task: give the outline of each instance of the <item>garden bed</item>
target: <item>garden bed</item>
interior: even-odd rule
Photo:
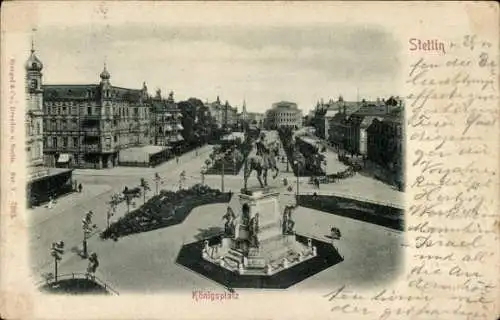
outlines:
[[[132,234],[149,231],[182,223],[191,211],[195,207],[207,204],[230,202],[231,193],[222,193],[219,189],[214,189],[198,184],[189,189],[175,192],[162,190],[159,195],[154,196],[139,208],[126,214],[126,215],[110,225],[111,226],[101,233],[101,238],[105,239],[116,238]]]
[[[334,196],[314,195],[300,195],[298,203],[301,206],[354,219],[363,221],[402,231],[404,230],[404,210],[392,207],[366,202],[359,201],[351,199]]]
[[[68,279],[60,280],[56,283],[51,283],[43,285],[40,289],[43,292],[54,294],[69,294],[73,295],[92,294],[96,294],[111,295],[107,289],[96,282],[89,279],[81,278],[76,278],[74,279]]]

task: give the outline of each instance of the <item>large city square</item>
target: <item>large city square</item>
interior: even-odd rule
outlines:
[[[375,287],[395,280],[400,272],[404,238],[403,101],[396,94],[367,98],[347,99],[339,92],[336,98],[319,99],[306,106],[284,99],[271,101],[266,105],[254,106],[250,97],[240,96],[241,104],[228,102],[216,89],[212,103],[204,96],[179,99],[173,90],[150,89],[144,80],[138,89],[121,87],[120,72],[105,61],[91,84],[46,82],[41,72],[54,66],[45,66],[33,39],[25,66],[27,96],[26,150],[29,158],[27,200],[29,219],[31,270],[37,287],[54,292],[123,294],[224,288],[230,291],[266,289],[301,290],[346,283],[353,287]]]

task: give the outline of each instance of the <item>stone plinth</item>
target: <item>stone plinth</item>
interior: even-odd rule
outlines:
[[[254,188],[242,192],[239,197],[242,208],[242,214],[237,218],[235,226],[235,234],[233,238],[223,238],[217,254],[208,257],[204,254],[204,258],[224,268],[240,274],[251,275],[266,275],[270,276],[283,270],[314,257],[312,248],[297,241],[295,235],[283,235],[282,220],[282,214],[279,202],[279,192],[270,188]],[[257,236],[258,246],[251,240],[250,224],[258,213],[258,229]]]

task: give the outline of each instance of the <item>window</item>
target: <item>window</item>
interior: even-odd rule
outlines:
[[[66,115],[67,113],[67,107],[63,107],[62,110],[62,114]]]
[[[73,137],[72,139],[73,141],[73,145],[74,147],[78,147],[78,138],[77,137]]]
[[[117,140],[117,136],[114,136],[114,141],[116,144]]]
[[[36,127],[36,134],[39,135],[41,134],[41,127],[39,122],[37,122]]]
[[[52,140],[52,144],[53,148],[57,148],[57,137],[53,137]]]
[[[62,140],[62,145],[63,147],[67,147],[68,145],[68,137],[63,137]]]
[[[47,137],[44,137],[43,140],[43,146],[44,148],[47,147]]]
[[[108,116],[110,115],[110,107],[105,107],[105,115]]]
[[[139,111],[137,107],[135,107],[134,110],[134,116],[138,117],[137,116],[139,115]]]
[[[73,106],[71,108],[71,114],[73,115],[77,115],[77,107]]]
[[[36,89],[38,86],[38,81],[36,79],[32,79],[31,82],[31,87],[32,89]]]
[[[32,154],[31,147],[29,147],[28,146],[27,151],[28,158],[31,162],[32,158]]]
[[[87,107],[87,115],[92,115],[92,108],[91,107]]]

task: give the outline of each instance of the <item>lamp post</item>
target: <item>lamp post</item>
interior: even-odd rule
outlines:
[[[221,161],[222,163],[221,180],[221,192],[224,193],[224,172],[225,168],[224,159],[223,157]]]
[[[299,192],[299,184],[300,168],[299,161],[295,160],[294,163],[296,165],[297,171],[296,186],[296,190],[297,200],[298,202]]]
[[[161,180],[161,178],[158,173],[155,173],[154,181],[155,181],[156,190],[155,194],[158,195],[159,191],[159,184]]]
[[[206,170],[207,170],[205,166],[202,166],[201,170],[200,174],[201,172],[201,184],[204,185],[205,183],[205,174]]]

